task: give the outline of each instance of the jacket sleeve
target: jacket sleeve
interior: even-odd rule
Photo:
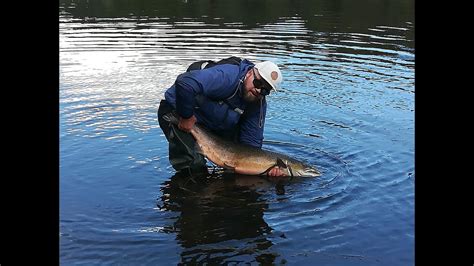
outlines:
[[[195,95],[202,94],[212,99],[219,100],[225,99],[233,90],[232,86],[239,72],[239,68],[234,65],[223,65],[206,69],[194,71],[186,72],[178,76],[175,82],[176,94],[176,109],[179,115],[184,118],[190,118],[193,114],[193,110],[196,105]]]
[[[260,108],[260,103],[256,107],[249,110],[246,110],[247,114],[245,114],[242,118],[240,122],[240,131],[239,142],[245,144],[255,147],[260,148],[262,147],[264,137],[263,136],[265,120],[266,112],[266,101],[264,100],[262,108]],[[260,112],[264,112],[261,118],[260,116]]]
[[[189,71],[178,76],[175,82],[176,98],[176,110],[179,115],[184,118],[190,118],[193,114],[193,109],[195,105],[195,95],[202,92],[202,88],[199,83],[193,78],[189,75]]]

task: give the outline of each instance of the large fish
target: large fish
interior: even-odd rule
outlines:
[[[215,164],[221,167],[234,170],[236,173],[248,175],[266,175],[273,167],[278,166],[284,171],[287,176],[296,176],[313,177],[322,175],[317,169],[304,163],[282,154],[254,147],[248,145],[244,145],[224,140],[212,133],[201,125],[196,123],[190,133],[195,139],[201,153]],[[163,119],[176,125],[179,121],[177,114],[173,112],[164,115]]]

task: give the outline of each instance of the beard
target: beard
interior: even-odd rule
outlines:
[[[244,101],[248,102],[249,103],[253,103],[258,101],[261,97],[260,95],[260,97],[256,97],[250,90],[246,90],[244,93],[243,97]]]

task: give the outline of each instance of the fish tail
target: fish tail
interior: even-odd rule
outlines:
[[[176,125],[179,123],[179,119],[178,116],[175,111],[173,111],[168,113],[167,113],[162,116],[163,119],[168,122],[172,123]]]

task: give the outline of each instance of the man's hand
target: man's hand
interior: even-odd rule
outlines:
[[[271,169],[268,173],[268,176],[285,176],[286,174],[280,167],[276,166],[275,167]]]
[[[178,124],[178,128],[186,132],[190,132],[196,122],[197,119],[196,118],[193,114],[191,117],[187,119],[181,118],[180,119]]]

